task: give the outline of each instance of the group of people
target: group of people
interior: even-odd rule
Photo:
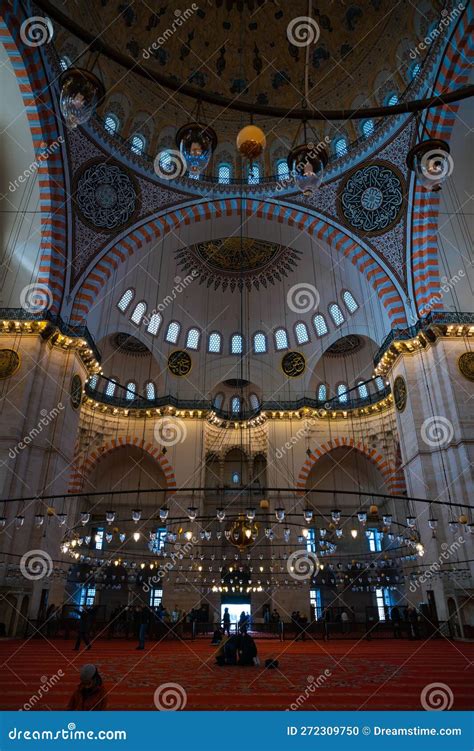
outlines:
[[[258,660],[257,647],[254,639],[248,633],[245,623],[238,633],[230,635],[230,630],[224,631],[218,625],[215,629],[211,645],[215,646],[219,645],[219,649],[216,653],[216,663],[221,666],[228,665],[240,665],[244,666],[259,665]]]

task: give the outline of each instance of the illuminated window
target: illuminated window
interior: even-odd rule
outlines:
[[[358,381],[358,389],[359,397],[363,399],[365,399],[369,397],[367,385],[362,381]]]
[[[233,396],[231,400],[231,410],[232,414],[239,414],[241,410],[241,401],[240,397],[236,396]]]
[[[135,382],[129,382],[126,387],[125,394],[125,398],[128,400],[132,400],[135,398],[136,394],[136,386]]]
[[[162,320],[162,316],[158,313],[153,313],[149,320],[147,328],[147,332],[153,335],[157,334],[161,324]]]
[[[290,174],[287,162],[284,158],[277,161],[276,168],[276,175],[279,180],[289,180]]]
[[[417,77],[421,70],[421,65],[418,61],[411,66],[410,71],[410,80],[412,81]]]
[[[238,472],[233,472],[232,475],[232,483],[237,485],[240,484],[240,473]]]
[[[193,350],[197,350],[199,346],[200,338],[200,331],[196,328],[192,328],[187,332],[186,343],[186,348]]]
[[[267,340],[266,335],[262,332],[256,332],[253,337],[253,344],[254,352],[258,354],[259,353],[266,353],[267,349]]]
[[[110,397],[114,396],[115,391],[117,382],[116,379],[111,379],[107,381],[107,385],[105,391],[105,395]]]
[[[383,379],[381,376],[377,376],[375,379],[375,383],[379,391],[380,390],[384,390],[385,386]]]
[[[324,316],[320,314],[316,314],[313,318],[313,324],[317,335],[322,336],[328,333],[328,328]]]
[[[218,332],[213,332],[209,335],[208,346],[208,353],[221,353],[222,345],[222,335]]]
[[[392,598],[391,591],[387,588],[379,588],[375,590],[376,596],[376,601],[378,613],[379,621],[386,621],[386,614],[389,614],[393,603]]]
[[[69,57],[65,55],[63,55],[60,59],[60,67],[62,71],[64,71],[68,69],[71,65],[71,61]]]
[[[287,349],[289,345],[288,344],[288,338],[286,330],[282,328],[275,330],[274,336],[276,349],[279,350]]]
[[[335,302],[329,306],[329,312],[331,317],[333,321],[336,326],[340,326],[345,320],[344,316],[339,306]]]
[[[259,184],[260,180],[260,165],[256,163],[252,163],[254,164],[249,165],[248,174],[248,184],[251,185],[255,184]]]
[[[101,550],[103,549],[104,539],[104,529],[105,528],[101,527],[95,530],[93,538],[94,546],[95,550]]]
[[[342,298],[347,308],[350,313],[354,313],[359,307],[353,296],[350,291],[347,290],[343,292]]]
[[[373,134],[375,129],[374,122],[372,119],[368,119],[364,121],[363,122],[361,128],[363,134],[365,138],[369,137]]]
[[[134,291],[131,289],[127,289],[123,294],[119,301],[118,300],[117,307],[124,313],[132,301],[134,297]]]
[[[243,338],[241,334],[234,334],[231,338],[231,354],[242,354],[243,350]]]
[[[310,589],[310,605],[314,608],[315,620],[321,620],[323,610],[322,605],[322,600],[321,593],[320,589]]]
[[[156,399],[156,391],[154,383],[150,381],[148,381],[145,385],[145,392],[147,399],[152,400]]]
[[[150,591],[150,596],[149,605],[153,608],[157,608],[161,604],[163,596],[163,589],[153,588]]]
[[[138,303],[135,308],[130,318],[132,322],[138,325],[140,324],[142,320],[147,308],[146,303],[142,301],[142,302]]]
[[[99,378],[98,374],[94,374],[89,380],[88,384],[91,389],[96,389],[98,382]]]
[[[221,409],[223,405],[224,397],[222,393],[218,393],[220,394],[215,395],[213,402],[213,406],[217,409]]]
[[[367,540],[368,538],[369,550],[372,552],[381,552],[382,548],[382,536],[378,529],[367,529],[366,532]]]
[[[178,321],[173,321],[169,324],[166,335],[165,341],[169,343],[176,344],[180,333],[180,325]]]
[[[327,388],[326,384],[322,383],[318,385],[317,396],[318,401],[323,402],[327,399]]]
[[[159,158],[159,169],[165,174],[172,174],[175,168],[175,164],[172,156],[170,152],[165,150],[166,151],[161,152]]]
[[[337,385],[337,393],[339,400],[340,403],[347,403],[348,399],[348,388],[347,384],[341,383]]]
[[[389,106],[394,106],[398,104],[399,102],[399,98],[398,94],[394,93],[392,93],[387,96],[386,101],[386,105]]]
[[[335,153],[338,158],[345,156],[348,152],[348,148],[347,139],[344,137],[338,137],[334,143],[334,149]]]
[[[96,592],[96,587],[89,585],[81,588],[80,600],[79,603],[81,607],[92,607],[94,604]]]
[[[260,405],[258,397],[254,394],[250,394],[249,401],[250,401],[250,405],[253,410],[258,410]]]
[[[306,548],[307,552],[315,553],[316,551],[316,542],[315,529],[311,528],[309,529],[308,530],[308,534],[306,538]]]
[[[295,334],[296,340],[298,344],[304,344],[310,342],[308,330],[306,324],[302,322],[300,322],[295,325]]]
[[[221,163],[218,167],[218,182],[221,184],[230,184],[231,178],[231,166],[227,163]]]
[[[116,115],[112,113],[107,113],[104,119],[104,127],[110,134],[114,134],[118,132],[119,125],[119,121]]]
[[[135,134],[131,137],[130,144],[130,149],[134,154],[140,155],[144,153],[145,149],[145,140],[143,136],[139,134]]]

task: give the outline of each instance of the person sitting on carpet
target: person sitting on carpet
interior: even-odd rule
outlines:
[[[243,666],[254,665],[256,664],[257,654],[257,648],[254,639],[246,633],[241,636],[238,649],[239,653],[239,659],[238,664]]]
[[[91,664],[84,664],[80,671],[80,684],[76,689],[68,702],[67,709],[73,711],[89,711],[94,710],[98,711],[107,709],[107,698],[101,677],[95,665]]]
[[[223,634],[219,626],[220,625],[217,625],[214,631],[213,636],[211,643],[211,645],[219,645],[221,642],[223,638]]]

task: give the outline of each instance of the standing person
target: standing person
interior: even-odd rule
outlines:
[[[324,608],[322,615],[324,640],[327,641],[330,637],[330,622],[331,618],[329,608]]]
[[[342,634],[344,634],[348,633],[349,627],[349,616],[345,609],[341,613]]]
[[[224,633],[228,636],[230,636],[230,625],[231,621],[229,612],[227,607],[225,607],[223,617],[223,627]]]
[[[143,606],[138,612],[137,620],[138,624],[138,646],[135,648],[138,650],[144,650],[145,646],[145,639],[147,635],[148,628],[150,619],[149,616],[149,611],[147,607]]]
[[[92,612],[87,609],[84,607],[80,610],[73,611],[79,614],[78,630],[77,637],[74,648],[75,651],[78,651],[80,647],[81,641],[83,641],[87,649],[91,649],[90,635]]]
[[[176,603],[173,610],[171,613],[171,618],[172,628],[177,638],[182,637],[183,628],[183,624],[182,620],[184,616]]]
[[[401,615],[399,610],[397,606],[394,606],[391,611],[391,618],[393,629],[393,638],[401,638]]]
[[[92,710],[99,711],[107,709],[107,698],[101,677],[95,665],[91,664],[84,664],[80,671],[80,684],[76,689],[68,702],[67,709],[71,711],[88,711]]]
[[[419,628],[418,613],[414,607],[409,607],[407,611],[409,624],[410,624],[410,632],[411,638],[416,639],[420,638]]]
[[[247,633],[247,617],[245,613],[245,611],[242,611],[240,615],[238,626],[239,631],[242,635]]]

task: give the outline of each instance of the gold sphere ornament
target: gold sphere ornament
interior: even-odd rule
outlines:
[[[460,515],[458,520],[460,524],[466,525],[468,523],[468,519],[466,515],[462,514],[463,515]]]
[[[370,515],[377,515],[378,513],[378,509],[377,505],[371,505],[369,511]]]
[[[266,146],[266,138],[264,133],[261,129],[254,125],[245,126],[238,134],[236,141],[237,149],[242,156],[250,160],[258,158],[262,153]]]

